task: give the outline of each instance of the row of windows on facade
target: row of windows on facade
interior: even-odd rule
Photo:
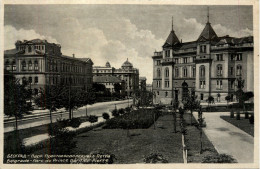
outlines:
[[[44,50],[45,48],[45,46],[43,45],[32,45],[28,46],[28,52],[32,52],[32,48],[39,50]],[[20,51],[23,50],[27,49],[26,48],[26,46],[17,46],[16,49]]]
[[[93,70],[93,72],[100,73],[111,73],[113,71],[109,70],[102,70],[104,71],[100,70]]]
[[[218,64],[220,65],[217,65],[217,76],[222,76],[223,74],[223,70],[222,65]],[[237,76],[241,76],[242,74],[242,67],[241,65],[237,65],[236,70],[237,70],[236,73]],[[200,77],[205,77],[205,66],[203,65],[201,66],[200,67]],[[183,70],[183,77],[187,77],[188,76],[188,72],[186,67],[184,67]],[[192,67],[192,77],[196,77],[196,68],[194,67]],[[165,70],[165,76],[166,78],[169,77],[169,68],[166,67]],[[179,68],[175,68],[175,77],[179,77]],[[157,70],[157,76],[158,78],[161,77],[161,70],[159,67]],[[234,75],[234,67],[230,67],[230,75]]]
[[[8,59],[5,63],[5,67],[7,71],[8,70],[16,71],[16,61],[14,60],[10,63]],[[38,60],[34,61],[34,65],[33,66],[32,61],[29,61],[28,64],[28,70],[30,71],[34,70],[37,71],[39,70],[38,61],[36,61]],[[27,66],[25,61],[22,61],[21,66],[21,70],[24,71],[25,71]]]
[[[216,89],[221,90],[223,89],[223,85],[222,80],[217,80],[216,83]],[[200,83],[199,88],[201,89],[205,89],[206,85],[206,81],[205,80],[201,80]],[[229,82],[230,86],[229,87],[230,89],[234,89],[235,82],[234,80],[230,80],[230,84]],[[156,87],[159,88],[161,87],[161,82],[159,81],[155,81],[157,82]],[[168,88],[169,88],[169,81],[165,81],[165,86],[163,87]],[[195,81],[193,84],[193,87],[195,87]]]
[[[196,58],[196,56],[191,56],[193,57],[176,58],[174,58],[174,60],[175,64],[184,63],[191,63],[195,62]],[[233,61],[242,61],[242,53],[237,53],[239,54],[230,54],[230,60]],[[216,59],[214,60],[219,61],[224,61],[223,54],[216,54]],[[156,60],[155,64],[157,65],[161,65],[161,60]],[[199,58],[203,58],[202,56]],[[182,63],[181,61],[182,58]],[[204,58],[206,58],[205,56]]]

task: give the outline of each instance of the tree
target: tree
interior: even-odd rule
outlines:
[[[96,99],[96,97],[93,89],[92,88],[88,90],[84,90],[82,94],[83,94],[82,97],[84,104],[85,106],[86,104],[86,118],[87,116],[87,105],[90,105],[95,103]]]
[[[60,85],[55,85],[53,86],[47,85],[43,88],[41,88],[38,96],[34,98],[35,104],[40,107],[44,107],[44,108],[49,110],[50,116],[50,123],[52,123],[52,112],[63,107],[63,97],[65,92],[66,94],[66,91],[63,85],[62,84]]]
[[[193,111],[197,109],[199,109],[200,105],[200,101],[197,100],[197,96],[191,95],[189,92],[187,96],[183,101],[182,100],[184,107],[185,110],[189,110],[190,112],[190,122],[192,126],[192,121]]]
[[[208,103],[208,107],[210,110],[211,113],[211,106],[210,105],[214,103],[214,97],[213,96],[209,96],[207,100],[206,100]]]
[[[98,117],[94,115],[90,115],[89,117],[89,121],[90,123],[94,123],[98,121]]]
[[[32,107],[30,106],[32,105],[27,103],[31,96],[31,94],[26,87],[27,83],[20,84],[18,80],[11,74],[7,71],[5,71],[4,78],[4,114],[8,116],[14,116],[15,118],[15,129],[18,130],[18,118],[22,118],[23,116],[23,114],[28,114]]]
[[[225,99],[227,102],[227,106],[228,108],[228,103],[231,99],[231,97],[229,95],[225,97]]]

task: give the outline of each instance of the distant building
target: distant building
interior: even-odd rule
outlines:
[[[146,90],[152,92],[152,84],[146,84]]]
[[[230,37],[228,36],[218,37],[208,20],[202,32],[197,40],[183,43],[179,40],[174,31],[173,27],[170,33],[160,52],[154,52],[153,59],[153,83],[154,103],[170,104],[174,100],[182,101],[190,93],[198,96],[198,98],[201,102],[205,102],[209,96],[213,96],[216,103],[217,102],[225,102],[225,97],[229,95],[234,101],[234,93],[237,89],[238,78],[242,78],[245,82],[244,90],[248,92],[250,91],[254,92],[254,57],[253,52],[254,44],[252,36],[240,38]]]
[[[120,94],[125,94],[125,82],[117,77],[113,76],[94,76],[93,79],[93,83],[103,84],[111,93],[115,93],[116,92],[115,89],[115,84],[119,84],[121,87]]]
[[[123,81],[125,82],[125,95],[128,96],[132,96],[136,89],[137,90],[139,87],[139,70],[133,67],[132,63],[129,62],[128,59],[122,64],[121,68],[117,69],[113,67],[112,68],[110,64],[108,61],[104,67],[100,66],[94,66],[93,69],[93,76],[113,76],[117,77]]]
[[[28,41],[27,40],[21,41],[18,40],[15,44],[16,48],[14,49],[4,51],[4,68],[8,71],[14,74],[17,79],[22,83],[26,81],[29,82],[31,88],[33,93],[37,94],[40,87],[44,88],[47,85],[54,85],[62,83],[66,85],[71,85],[72,87],[76,87],[84,89],[92,88],[92,68],[93,62],[88,58],[78,58],[66,56],[61,54],[61,48],[60,44],[50,43],[45,40],[35,39]]]
[[[146,79],[147,81],[146,77],[139,77],[139,89],[145,91],[146,89]]]

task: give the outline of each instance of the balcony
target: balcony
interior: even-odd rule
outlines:
[[[162,65],[174,65],[175,64],[174,59],[175,58],[166,58],[162,60]]]

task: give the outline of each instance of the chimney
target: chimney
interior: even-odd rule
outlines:
[[[73,58],[75,58],[75,54],[72,54]]]

